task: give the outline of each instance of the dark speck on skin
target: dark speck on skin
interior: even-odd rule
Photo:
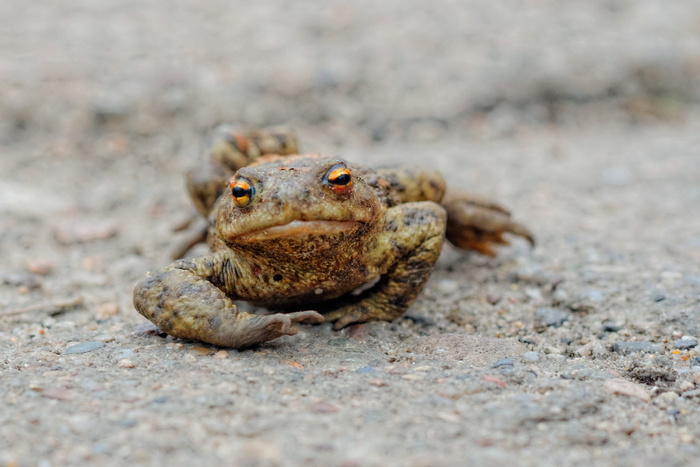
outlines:
[[[221,319],[219,316],[215,315],[210,315],[207,320],[210,327],[212,328],[216,328],[220,326],[221,324]]]

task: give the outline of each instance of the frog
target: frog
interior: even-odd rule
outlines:
[[[379,320],[392,321],[403,315],[426,285],[446,240],[460,249],[493,256],[497,245],[507,245],[506,233],[526,239],[534,247],[535,241],[530,229],[512,219],[510,213],[498,203],[465,191],[447,189],[444,177],[436,170],[401,165],[372,168],[335,156],[301,152],[295,135],[285,127],[259,130],[227,130],[212,146],[204,163],[187,173],[187,185],[197,210],[208,219],[206,240],[210,254],[181,258],[141,280],[132,292],[135,309],[167,334],[177,338],[199,341],[227,348],[242,349],[298,332],[300,324],[332,323],[333,329]],[[246,311],[239,302],[270,310],[265,313]]]

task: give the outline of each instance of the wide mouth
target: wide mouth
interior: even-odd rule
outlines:
[[[329,235],[334,235],[342,233],[346,233],[354,230],[362,224],[362,222],[356,221],[311,220],[309,221],[295,220],[286,224],[269,227],[235,237],[236,242],[248,243],[252,242],[269,240],[281,238],[310,236]]]

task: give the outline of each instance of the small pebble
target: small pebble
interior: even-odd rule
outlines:
[[[569,319],[570,315],[568,312],[554,308],[540,308],[535,311],[535,316],[540,328],[547,327],[560,327]]]
[[[368,379],[367,382],[369,384],[376,387],[382,387],[387,385],[387,383],[382,380],[378,379]]]
[[[540,289],[538,288],[530,287],[532,288],[525,288],[524,291],[525,295],[532,300],[539,301],[543,299],[542,293]]]
[[[503,358],[496,361],[492,368],[510,367],[514,367],[514,363],[513,359],[507,358]]]
[[[492,375],[485,375],[480,379],[487,382],[496,384],[502,388],[506,388],[506,384],[504,381],[497,377]]]
[[[109,303],[104,303],[97,306],[96,311],[96,318],[99,320],[105,320],[110,318],[116,315],[119,311],[119,307],[117,303],[113,302],[107,302]]]
[[[90,352],[96,350],[105,346],[105,344],[101,342],[85,342],[77,344],[67,348],[62,354],[80,354]]]
[[[674,342],[674,348],[684,350],[690,349],[696,347],[698,343],[697,339],[693,336],[684,335],[679,339]]]
[[[515,372],[514,371],[513,367],[510,366],[500,367],[499,370],[500,374],[504,376],[509,376],[513,374]]]
[[[117,350],[116,352],[112,354],[112,358],[117,361],[125,359],[129,359],[135,356],[135,352],[131,349],[124,348],[124,349]]]
[[[605,300],[607,294],[603,290],[595,288],[585,288],[582,292],[579,298],[593,302],[601,302]]]
[[[458,291],[460,287],[460,285],[457,281],[449,279],[442,279],[437,282],[437,286],[440,291],[445,294],[449,294]]]
[[[51,387],[46,389],[42,393],[42,395],[47,398],[52,399],[63,401],[71,401],[74,397],[74,393],[68,389],[64,387]]]
[[[356,373],[363,374],[371,374],[376,373],[376,369],[370,366],[365,366],[356,370]]]
[[[91,104],[91,108],[93,115],[93,117],[97,123],[104,124],[110,121],[126,118],[133,111],[133,104],[126,98],[122,96],[112,95],[96,97]]]
[[[534,361],[539,361],[539,352],[530,351],[522,354],[522,356],[525,360],[536,362]]]
[[[502,296],[494,294],[489,294],[486,296],[486,300],[492,305],[494,305],[501,301]]]
[[[596,356],[595,357],[601,356],[607,353],[607,349],[605,347],[600,341],[594,340],[580,347],[575,351],[578,355],[586,357]]]
[[[333,413],[339,411],[338,407],[328,402],[322,401],[321,401],[310,404],[308,407],[310,412],[318,414],[329,413]]]
[[[691,390],[695,388],[695,384],[689,381],[682,381],[679,386],[679,389],[681,393],[683,393]]]
[[[459,388],[454,385],[450,384],[445,384],[439,386],[436,391],[437,395],[441,397],[453,400],[456,400],[462,397],[463,393]]]
[[[206,355],[210,355],[212,353],[212,349],[208,347],[200,346],[198,346],[191,349],[196,353],[196,354],[204,356]]]
[[[660,394],[654,399],[654,403],[658,406],[662,408],[667,408],[671,405],[678,400],[679,396],[676,392],[668,391]]]
[[[223,350],[218,350],[214,355],[215,358],[220,359],[224,359],[229,358],[229,355],[227,351]]]
[[[569,294],[563,289],[560,288],[556,289],[552,295],[552,300],[554,304],[561,304],[567,302],[569,299]]]
[[[40,275],[46,275],[52,272],[56,269],[56,265],[52,261],[45,259],[37,259],[30,261],[27,265],[27,270],[32,273]]]
[[[132,360],[128,359],[123,359],[118,361],[117,366],[120,368],[135,368],[135,364]]]
[[[526,282],[539,285],[545,285],[552,282],[553,278],[552,274],[544,270],[540,265],[530,264],[520,266],[515,272],[515,278],[520,282]]]
[[[678,417],[682,414],[680,410],[673,408],[667,410],[667,413],[673,424],[678,422]]]
[[[600,289],[592,288],[587,288],[576,295],[568,305],[572,309],[579,312],[584,312],[586,311],[591,312],[597,310],[601,302],[603,302],[606,297],[606,293]]]
[[[626,380],[622,378],[614,378],[604,381],[604,387],[611,393],[617,395],[623,395],[640,399],[644,401],[649,401],[650,397],[645,388],[638,384]]]
[[[0,281],[3,283],[11,286],[25,288],[30,290],[32,289],[36,289],[41,287],[41,282],[34,274],[26,272],[20,272],[16,273],[8,273],[0,275]]]
[[[611,323],[607,323],[603,324],[603,332],[617,332],[621,330],[621,326],[618,326]]]
[[[239,386],[232,382],[228,381],[224,381],[218,384],[217,384],[215,388],[217,393],[226,394],[237,394],[239,391]]]
[[[401,378],[407,380],[412,381],[416,381],[421,380],[425,377],[424,376],[423,374],[404,374],[406,375],[402,375]]]
[[[43,391],[43,387],[40,383],[36,382],[31,382],[29,385],[29,389],[36,392],[40,392]]]
[[[453,412],[447,412],[443,411],[438,413],[437,412],[436,417],[441,420],[450,423],[459,423],[463,420],[462,419],[459,415]]]
[[[632,341],[626,342],[622,341],[618,341],[613,344],[613,351],[624,354],[627,354],[637,352],[641,352],[658,353],[662,351],[661,347],[658,345],[648,341]]]

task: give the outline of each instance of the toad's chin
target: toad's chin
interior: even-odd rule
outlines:
[[[307,221],[295,220],[286,224],[273,226],[237,236],[234,240],[238,243],[250,243],[282,238],[313,236],[328,235],[334,235],[351,232],[359,228],[362,222],[356,221],[311,220]]]

